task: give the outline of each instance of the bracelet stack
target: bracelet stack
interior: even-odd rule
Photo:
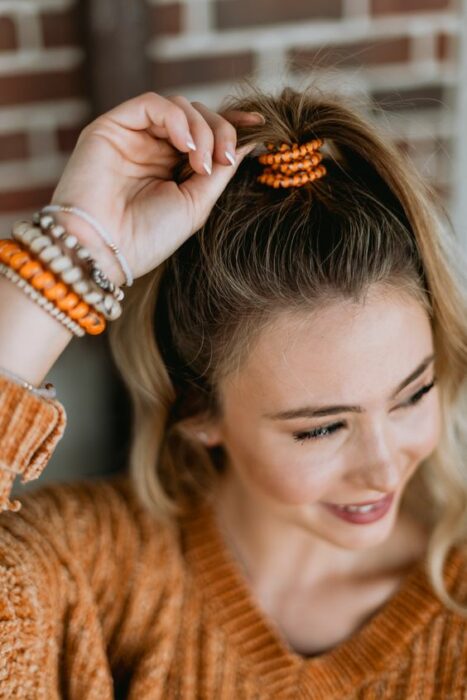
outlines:
[[[105,275],[91,255],[90,251],[79,243],[77,237],[68,233],[64,227],[56,222],[50,211],[66,211],[85,219],[103,240],[116,257],[124,274],[127,286],[131,286],[133,279],[128,263],[105,229],[90,215],[78,208],[68,205],[49,205],[33,215],[33,221],[18,221],[13,225],[12,238],[0,240],[0,274],[19,286],[26,294],[78,337],[82,337],[86,334],[97,335],[105,330],[107,321],[117,320],[122,312],[121,302],[125,293]],[[0,368],[0,372],[33,393],[44,398],[56,398],[55,387],[49,382],[37,387],[5,368]]]
[[[34,213],[33,222],[18,221],[13,225],[12,239],[0,240],[0,273],[18,285],[29,296],[77,336],[81,337],[86,333],[93,335],[101,334],[106,329],[106,321],[116,320],[122,313],[121,301],[124,297],[123,291],[106,277],[87,248],[80,245],[77,238],[67,232],[64,226],[57,224],[53,216],[40,212]]]

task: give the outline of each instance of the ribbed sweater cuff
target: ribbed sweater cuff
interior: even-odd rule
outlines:
[[[10,502],[9,498],[16,474],[22,474],[22,483],[38,478],[47,464],[66,427],[66,413],[62,404],[54,399],[45,399],[36,395],[4,376],[0,376],[0,510],[19,510],[21,506],[19,501]]]

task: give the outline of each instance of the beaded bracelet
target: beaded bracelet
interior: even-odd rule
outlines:
[[[29,382],[18,375],[0,366],[0,374],[5,376],[28,390],[38,396],[48,399],[52,399],[56,398],[56,390],[54,386],[51,382],[45,382],[39,387],[34,386]]]
[[[79,266],[74,266],[71,258],[62,252],[61,248],[53,242],[50,237],[42,234],[42,230],[25,221],[16,221],[13,227],[12,236],[24,246],[53,272],[59,275],[63,282],[70,284],[73,290],[82,297],[84,301],[92,306],[108,320],[114,320],[122,314],[122,308],[119,302],[113,295],[104,293],[93,284],[92,280],[83,279],[83,269]]]
[[[52,306],[58,311],[66,312],[67,320],[75,321],[88,333],[95,335],[104,331],[106,326],[105,320],[102,314],[96,312],[64,283],[58,282],[56,276],[51,272],[43,267],[37,260],[33,260],[20,244],[7,239],[0,241],[0,260],[7,269],[2,271],[4,275],[14,281],[26,291],[30,286],[29,295],[40,303],[41,297],[45,303],[40,305],[49,310],[48,305],[53,301]],[[30,279],[31,284],[27,284],[25,279]],[[36,291],[40,292],[38,299]],[[16,268],[20,274],[15,273]]]
[[[18,274],[10,267],[0,262],[0,274],[16,284],[32,299],[59,321],[76,336],[81,337],[85,335],[85,331],[72,321],[68,317],[63,311],[59,311],[55,305],[26,282],[24,278]]]
[[[133,283],[133,277],[127,261],[116,245],[112,240],[110,235],[96,219],[86,212],[76,206],[66,205],[58,205],[48,205],[42,208],[41,212],[57,212],[61,211],[71,213],[85,220],[98,234],[115,256],[125,276],[126,281],[125,283],[129,288]]]
[[[63,225],[57,224],[54,218],[51,214],[43,215],[37,211],[33,216],[33,223],[39,226],[46,235],[51,235],[58,243],[60,240],[69,251],[74,251],[81,263],[86,263],[90,269],[90,275],[94,282],[105,291],[111,293],[119,301],[123,300],[124,296],[123,290],[112,282],[103,272],[92,257],[88,249],[80,245],[76,236],[68,233]]]

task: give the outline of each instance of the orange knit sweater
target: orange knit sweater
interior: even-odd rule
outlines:
[[[241,573],[225,547],[211,508],[206,504],[197,507],[174,527],[162,526],[139,504],[126,475],[44,486],[23,496],[20,512],[8,512],[13,472],[23,473],[23,481],[40,475],[63,432],[67,417],[59,401],[42,399],[0,376],[0,474],[1,484],[0,545],[0,698],[36,700],[106,700],[114,697],[135,700],[257,700],[275,698],[326,700],[373,699],[465,700],[467,696],[467,620],[447,610],[434,594],[421,561],[414,565],[393,597],[350,638],[329,652],[307,659],[294,652],[281,637],[272,620],[261,611]],[[452,548],[444,573],[448,587],[458,600],[467,601],[467,556],[464,549]]]

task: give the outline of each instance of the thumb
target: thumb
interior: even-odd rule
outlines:
[[[235,150],[235,165],[224,165],[213,162],[211,175],[207,175],[195,173],[185,180],[181,187],[185,188],[192,200],[201,211],[209,210],[210,211],[230,180],[236,172],[241,162],[250,152],[254,150],[256,143],[250,143]]]

